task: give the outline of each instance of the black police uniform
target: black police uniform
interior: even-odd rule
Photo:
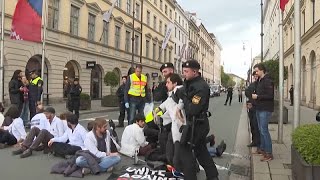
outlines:
[[[187,124],[183,130],[183,136],[187,134],[188,140],[184,142],[181,138],[181,143],[179,151],[180,160],[182,165],[182,170],[184,174],[185,180],[195,180],[197,179],[196,175],[197,165],[195,158],[197,159],[200,164],[204,169],[208,180],[217,180],[218,172],[216,167],[213,161],[208,152],[206,145],[206,137],[210,130],[208,118],[208,111],[210,95],[210,90],[208,85],[202,77],[198,76],[191,80],[185,80],[183,90],[184,88],[184,92],[177,92],[181,95],[177,95],[183,100],[186,114]],[[198,62],[194,60],[191,60],[183,63],[182,67],[200,69],[200,66]],[[192,127],[193,121],[194,120],[194,126],[193,141],[192,138]],[[194,152],[193,155],[192,148]]]
[[[165,80],[161,82],[160,82],[158,86],[154,89],[153,95],[154,101],[159,101],[164,102],[168,97],[168,91],[166,85],[166,80]],[[161,73],[163,69],[168,68],[174,68],[173,64],[171,63],[167,63],[163,64],[160,68],[160,71]]]
[[[43,90],[43,81],[40,77],[36,77],[36,78],[30,80],[29,87],[28,85],[29,91],[28,96],[29,102],[30,120],[36,115],[36,110],[37,102],[40,101],[41,101],[41,97]],[[37,70],[33,70],[29,72],[32,73],[33,73]]]
[[[70,112],[73,112],[73,110],[79,119],[80,98],[80,95],[82,91],[82,87],[78,84],[77,85],[73,84],[70,86],[69,97],[69,106],[68,108]]]
[[[116,94],[118,97],[119,102],[119,106],[120,114],[118,119],[119,121],[119,125],[117,126],[122,127],[124,126],[125,111],[126,112],[127,110],[127,115],[129,115],[129,109],[125,108],[124,94],[125,84],[122,84],[118,89],[116,93]],[[128,119],[130,119],[129,116]]]

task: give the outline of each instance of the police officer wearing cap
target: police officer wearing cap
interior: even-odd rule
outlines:
[[[182,64],[183,72],[185,79],[184,86],[182,91],[177,92],[180,99],[182,99],[184,104],[184,108],[186,113],[187,125],[183,129],[183,136],[181,140],[181,144],[179,153],[181,162],[183,166],[182,170],[184,174],[185,180],[196,180],[197,178],[196,174],[197,168],[196,158],[206,172],[207,180],[218,180],[218,172],[216,167],[206,148],[206,137],[210,130],[208,118],[210,113],[208,111],[210,95],[210,90],[208,85],[200,75],[199,70],[201,65],[195,60],[189,60]]]
[[[172,63],[165,63],[160,67],[160,71],[165,78],[165,80],[159,83],[159,85],[155,89],[153,93],[154,102],[155,101],[159,101],[164,102],[168,97],[168,91],[166,85],[166,80],[170,75],[174,73],[174,67]]]
[[[39,75],[38,76],[39,71],[36,69],[31,69],[29,73],[31,79],[29,85],[29,91],[28,95],[29,103],[30,117],[30,121],[36,114],[36,109],[37,105],[41,104],[41,96],[43,92],[43,81]]]
[[[72,85],[70,87],[68,103],[68,107],[69,111],[73,113],[73,111],[78,118],[79,118],[80,99],[80,95],[82,91],[82,88],[79,83],[79,79],[77,78],[75,78]]]

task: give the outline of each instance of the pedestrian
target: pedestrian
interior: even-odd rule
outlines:
[[[178,97],[183,100],[185,112],[186,112],[186,121],[187,125],[183,127],[182,137],[180,142],[181,144],[179,152],[180,158],[183,166],[182,171],[184,174],[185,180],[197,180],[196,172],[198,168],[197,166],[196,159],[198,160],[200,164],[204,169],[208,180],[218,180],[218,172],[213,160],[210,155],[206,146],[206,137],[210,130],[208,115],[210,88],[207,83],[199,74],[200,64],[195,60],[189,60],[182,64],[184,77],[185,77],[184,86],[184,91],[178,93]]]
[[[227,97],[224,105],[226,106],[228,101],[229,101],[229,106],[231,106],[232,99],[233,93],[233,89],[230,85],[230,87],[228,87],[227,92]]]
[[[11,105],[13,105],[17,107],[19,111],[19,113],[21,113],[23,106],[23,85],[21,81],[21,77],[23,76],[23,72],[21,70],[18,70],[14,71],[13,75],[9,83],[9,93]]]
[[[289,91],[290,97],[290,103],[291,101],[290,106],[293,106],[294,96],[294,89],[292,84],[291,87]]]
[[[127,80],[127,76],[122,76],[122,83],[117,90],[116,94],[118,98],[119,102],[119,106],[120,114],[118,118],[119,124],[118,123],[117,127],[124,127],[124,121],[125,115],[126,113],[124,112],[127,112],[127,117],[128,121],[130,118],[128,117],[129,115],[129,109],[125,107],[124,95],[125,87]]]
[[[68,106],[69,111],[73,113],[73,111],[78,118],[79,118],[80,101],[80,95],[82,91],[82,88],[79,83],[79,79],[77,78],[75,78],[72,85],[70,86],[69,95],[69,108]]]
[[[274,85],[272,80],[269,74],[266,73],[266,69],[264,65],[260,63],[261,64],[256,64],[254,68],[259,78],[259,80],[257,84],[256,92],[252,95],[252,99],[256,101],[256,113],[258,124],[260,135],[260,146],[257,150],[257,153],[263,155],[261,161],[267,162],[273,159],[272,150],[272,143],[270,133],[268,128],[268,124],[271,117],[272,113],[274,110]]]
[[[22,85],[23,91],[23,106],[21,114],[21,116],[20,116],[23,120],[25,128],[26,127],[30,127],[29,124],[30,124],[29,113],[29,99],[28,101],[29,88],[28,90],[29,83],[26,77],[24,76],[23,75],[21,79],[23,86]]]
[[[41,98],[43,91],[43,81],[39,75],[39,71],[36,69],[31,69],[30,73],[29,71],[30,77],[31,79],[29,83],[29,87],[28,100],[29,100],[30,120],[36,115],[36,109],[37,105],[41,104]]]
[[[253,82],[249,85],[245,91],[245,94],[248,99],[247,103],[247,108],[248,116],[250,124],[250,128],[252,136],[251,143],[246,146],[250,147],[260,147],[260,134],[257,120],[256,111],[256,101],[252,99],[252,93],[253,95],[256,91],[257,84],[258,80],[258,77],[255,71],[252,75]]]
[[[142,72],[142,65],[138,64],[135,69],[135,72],[130,75],[125,86],[124,96],[125,106],[127,108],[129,108],[129,120],[128,124],[132,124],[133,123],[133,119],[138,109],[138,113],[143,113],[145,103],[150,102],[150,92],[148,91],[147,80],[147,76],[145,76]]]
[[[242,103],[242,99],[243,95],[242,93],[242,89],[241,86],[238,90],[238,95],[239,103]]]

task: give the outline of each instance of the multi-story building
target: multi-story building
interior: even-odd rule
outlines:
[[[234,88],[238,89],[242,87],[242,89],[245,84],[245,79],[244,79],[241,77],[240,77],[237,75],[231,73],[229,74],[228,74],[236,84],[235,84]]]
[[[175,69],[178,74],[182,74],[182,63],[186,61],[187,59],[187,52],[188,48],[189,40],[188,36],[189,28],[188,18],[185,12],[177,2],[176,3],[175,14],[175,18],[174,23],[175,21],[174,40],[175,44],[174,51],[175,56],[174,57],[174,63]]]
[[[301,94],[302,104],[309,107],[316,109],[320,109],[320,85],[319,87],[320,67],[319,65],[320,59],[320,4],[313,0],[302,0],[301,3],[301,27]],[[283,29],[284,33],[284,62],[285,66],[288,70],[288,78],[285,84],[285,97],[289,99],[289,90],[291,85],[294,84],[293,78],[294,54],[294,7],[293,5],[294,1],[290,1],[286,6],[284,19],[283,23],[284,25]]]
[[[63,88],[66,82],[75,78],[79,78],[84,93],[90,94],[93,99],[98,99],[109,93],[110,88],[105,86],[103,82],[103,78],[107,71],[115,71],[119,76],[126,75],[131,64],[133,56],[134,63],[142,63],[144,68],[143,71],[149,78],[150,87],[155,82],[161,81],[162,78],[159,72],[159,68],[163,62],[173,62],[173,53],[174,43],[172,37],[169,42],[166,49],[162,51],[161,47],[168,25],[174,21],[175,3],[171,0],[154,0],[150,1],[138,0],[118,0],[109,23],[103,21],[103,13],[111,8],[111,0],[48,0],[48,25],[47,30],[44,78],[44,94],[50,94],[50,100],[61,100],[63,97]],[[41,72],[41,59],[42,43],[11,40],[10,33],[12,18],[17,0],[13,0],[6,4],[5,9],[5,20],[4,79],[5,99],[8,99],[8,83],[14,70],[19,69],[26,71],[36,68]]]
[[[189,28],[189,37],[188,54],[188,59],[194,59],[199,61],[199,40],[200,36],[199,34],[200,30],[198,26],[197,25],[196,18],[194,13],[187,12]]]
[[[214,40],[215,44],[214,49],[214,58],[213,56],[214,64],[214,68],[213,72],[214,76],[213,78],[214,82],[212,83],[216,84],[221,85],[221,61],[222,63],[221,58],[221,51],[223,50],[222,46],[218,40],[214,35],[213,32],[211,35]]]
[[[279,25],[280,21],[279,14],[279,1],[277,0],[265,0],[264,5],[264,14],[263,18],[264,24],[263,23],[264,31],[264,37],[263,41],[264,47],[263,53],[264,51],[264,60],[269,60],[274,59],[272,60],[278,59],[279,55]]]

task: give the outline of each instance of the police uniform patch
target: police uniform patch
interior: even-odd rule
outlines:
[[[38,87],[42,87],[42,83],[38,82]]]
[[[193,96],[192,101],[192,103],[197,105],[197,103],[198,105],[201,99],[201,97],[199,96],[195,96],[197,95]]]

